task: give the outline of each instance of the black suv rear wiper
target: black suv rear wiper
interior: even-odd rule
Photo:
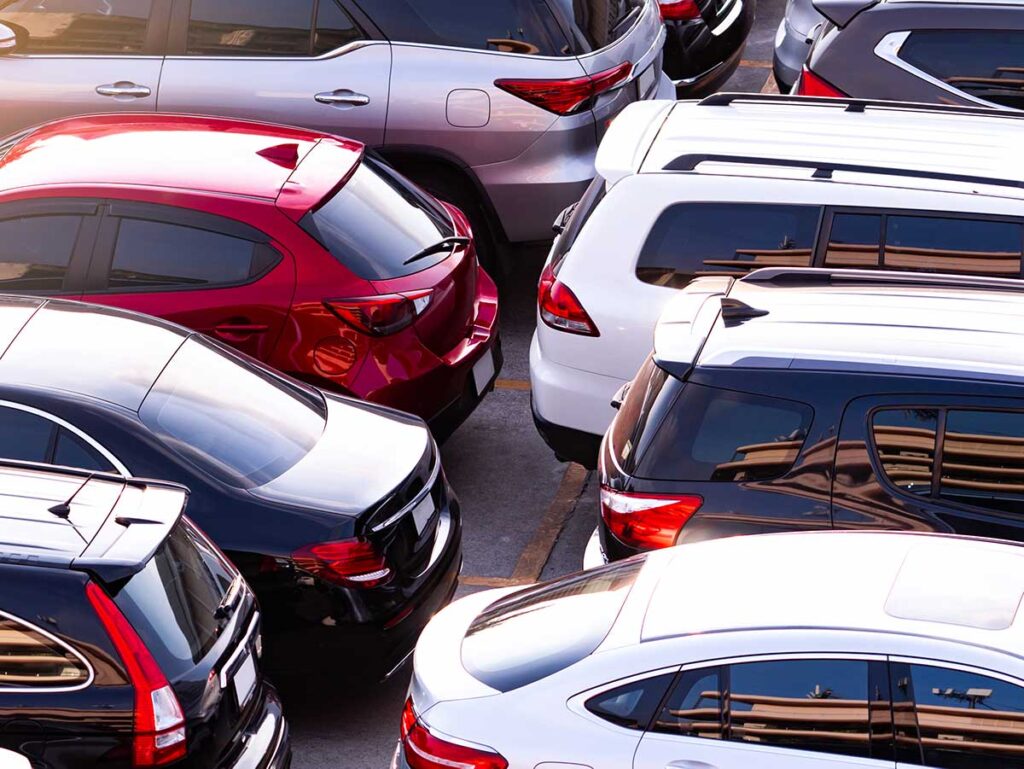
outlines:
[[[241,574],[237,574],[229,585],[218,606],[214,613],[215,619],[226,619],[231,616],[242,593],[243,582]]]
[[[472,242],[470,238],[462,236],[451,236],[423,249],[405,261],[402,265],[408,265],[444,250],[450,249],[456,246],[467,246]]]

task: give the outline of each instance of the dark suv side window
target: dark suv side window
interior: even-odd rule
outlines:
[[[50,215],[0,220],[0,291],[20,291],[57,292],[63,289],[65,278],[72,256],[82,219],[75,215]]]
[[[1008,513],[1020,513],[1024,508],[1024,413],[989,411],[962,411],[950,410],[947,416],[942,453],[942,470],[939,494],[941,498],[967,505]]]
[[[94,448],[72,432],[39,415],[7,407],[0,407],[0,457],[30,462],[53,464],[82,469],[108,472],[116,470],[111,463]]]
[[[68,648],[22,622],[0,614],[0,693],[7,689],[27,689],[44,691],[55,688],[74,688],[86,684],[90,677],[90,671],[82,658],[75,654]]]
[[[876,412],[872,420],[872,430],[875,446],[883,471],[891,483],[904,491],[921,496],[931,496],[936,447],[939,413],[937,409],[895,409]]]
[[[822,211],[819,207],[757,204],[709,203],[680,203],[667,208],[656,221],[642,249],[636,268],[636,277],[645,283],[672,288],[683,287],[696,277],[709,274],[742,275],[754,269],[777,266],[810,267]]]
[[[900,57],[911,65],[961,91],[975,97],[1008,107],[1024,110],[1024,80],[1021,76],[1021,70],[1024,66],[1024,30],[959,30],[925,30],[913,32],[900,50]]]
[[[84,2],[80,0],[12,0],[0,0],[0,21],[19,27],[26,32],[24,46],[18,50],[27,54],[120,55],[138,54],[144,52],[151,0],[104,0],[100,2]]]

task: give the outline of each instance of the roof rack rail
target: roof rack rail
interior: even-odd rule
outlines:
[[[737,101],[747,102],[788,103],[821,106],[845,106],[845,112],[862,113],[869,108],[884,108],[923,112],[930,112],[1016,119],[1024,119],[1024,112],[1013,110],[1004,110],[992,108],[871,99],[865,99],[845,97],[821,97],[784,94],[769,94],[728,92],[713,94],[699,101],[697,106],[728,106]]]
[[[693,171],[702,163],[713,162],[794,168],[815,168],[813,179],[831,179],[834,172],[847,172],[928,179],[1024,189],[1024,180],[1004,179],[917,169],[840,163],[823,161],[722,154],[685,154],[677,157],[665,166],[664,171]]]
[[[958,287],[968,289],[1002,290],[1020,292],[1024,291],[1024,280],[1011,278],[999,278],[966,275],[870,270],[786,267],[771,267],[756,270],[740,278],[740,282],[781,286],[864,284],[934,287]]]

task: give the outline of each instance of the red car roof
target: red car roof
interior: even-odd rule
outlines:
[[[287,210],[294,216],[300,204],[308,210],[339,186],[349,175],[362,156],[362,144],[308,130],[246,121],[197,116],[133,114],[88,116],[50,122],[29,133],[0,160],[0,192],[26,187],[107,185],[174,188],[276,200],[290,179]],[[317,168],[299,168],[312,150]]]

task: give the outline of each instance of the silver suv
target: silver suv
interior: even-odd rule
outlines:
[[[438,195],[467,210],[480,240],[516,242],[549,239],[554,216],[581,196],[594,174],[593,155],[608,124],[629,102],[674,94],[661,66],[665,33],[656,0],[215,0],[0,0],[0,135],[69,114],[129,111],[209,113],[300,125],[358,139],[379,150],[400,169]]]

